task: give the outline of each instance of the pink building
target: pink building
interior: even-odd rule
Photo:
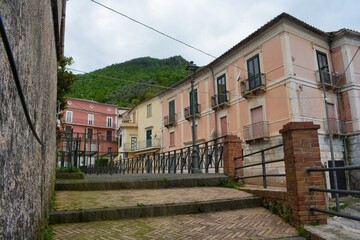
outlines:
[[[243,142],[244,153],[253,152],[260,149],[276,145],[282,142],[279,130],[287,123],[293,121],[311,121],[321,126],[319,138],[323,164],[328,166],[330,158],[329,135],[334,137],[334,152],[336,163],[340,166],[351,162],[359,165],[360,146],[356,145],[360,138],[360,53],[358,54],[360,43],[360,32],[344,29],[333,32],[324,32],[287,14],[283,13],[266,24],[209,64],[195,72],[196,128],[197,142],[204,142],[226,134],[237,135]],[[192,76],[189,76],[159,95],[163,113],[162,142],[163,152],[188,146],[192,144],[190,108],[190,83]],[[284,173],[282,163],[270,164],[270,173]],[[285,179],[269,179],[270,184],[283,186]],[[356,150],[346,153],[346,146],[356,146]],[[274,152],[270,158],[278,159],[280,153]],[[253,168],[252,173],[260,172],[260,169]],[[250,163],[258,160],[249,158]],[[326,124],[328,118],[330,125]]]
[[[117,114],[118,110],[116,105],[99,103],[94,101],[74,98],[68,98],[66,110],[62,113],[62,121],[64,128],[64,134],[62,138],[60,159],[70,162],[70,158],[75,166],[94,164],[96,159],[101,158],[112,160],[112,158],[117,156],[117,136],[116,138],[117,122],[118,117]]]

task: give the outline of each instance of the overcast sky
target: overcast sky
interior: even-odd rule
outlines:
[[[101,3],[171,36],[213,55],[219,56],[263,25],[284,11],[307,23],[324,31],[333,31],[343,28],[347,28],[360,31],[360,0],[233,0],[96,0]],[[65,56],[73,56],[75,63],[71,67],[86,72],[102,68],[115,63],[120,63],[135,58],[147,56],[162,59],[181,54],[185,59],[194,61],[198,65],[205,65],[215,59],[163,36],[122,16],[108,10],[89,0],[68,0],[67,5],[65,44]]]

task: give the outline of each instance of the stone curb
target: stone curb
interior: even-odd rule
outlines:
[[[165,179],[167,178],[160,179],[150,180],[146,180],[118,181],[111,181],[91,182],[81,181],[65,182],[57,181],[55,186],[55,190],[58,191],[66,190],[67,191],[89,191],[104,190],[127,189],[151,189],[168,188],[191,187],[217,186],[218,186],[221,180],[225,180],[230,178],[225,176],[223,177],[210,178],[200,179]]]
[[[226,199],[209,201],[186,203],[163,204],[153,205],[145,205],[129,207],[107,208],[64,211],[55,211],[50,213],[49,224],[55,224],[96,221],[128,219],[177,215],[182,214],[189,214],[219,211],[257,207],[261,207],[261,198],[255,197],[246,197],[248,198],[230,199]]]

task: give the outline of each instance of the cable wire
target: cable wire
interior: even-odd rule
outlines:
[[[7,37],[6,31],[3,23],[1,15],[0,16],[0,29],[1,37],[3,42],[9,62],[13,75],[15,83],[23,110],[28,124],[34,136],[40,145],[44,147],[44,145],[37,134],[33,124],[32,123],[25,99],[22,89],[17,70],[16,65],[9,41]]]

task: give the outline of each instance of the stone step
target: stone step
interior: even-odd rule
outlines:
[[[220,181],[229,180],[227,176],[223,174],[125,174],[127,175],[119,174],[104,174],[100,175],[85,175],[85,179],[56,179],[55,191],[87,191],[104,190],[127,189],[146,189],[169,188],[190,187],[213,186],[219,186]]]
[[[167,216],[185,214],[190,214],[210,212],[219,211],[239,209],[257,207],[261,207],[261,199],[256,197],[245,197],[247,198],[229,199],[222,199],[207,201],[166,204],[144,205],[122,207],[106,208],[88,209],[64,211],[54,211],[50,213],[49,224],[55,224],[68,223],[83,222],[100,221],[124,219],[129,219],[151,217]]]

